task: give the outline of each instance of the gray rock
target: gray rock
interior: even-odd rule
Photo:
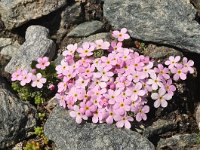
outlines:
[[[89,22],[85,22],[81,24],[80,24],[76,27],[69,33],[68,34],[67,36],[70,37],[86,37],[98,32],[102,30],[103,26],[103,23],[99,21],[91,21]]]
[[[88,36],[90,37],[85,38],[81,41],[82,43],[85,42],[95,42],[93,41],[101,39],[105,41],[110,41],[111,40],[111,36],[110,33],[105,33],[107,32],[103,33],[99,33],[94,35]]]
[[[171,131],[177,128],[177,123],[172,121],[159,119],[150,126],[146,128],[143,132],[143,135],[148,138],[153,137],[155,135],[159,135],[163,133],[165,133],[169,131]]]
[[[196,10],[194,8],[189,2],[188,0],[167,0],[163,1],[157,0],[123,0],[105,0],[104,5],[104,14],[105,18],[109,21],[112,26],[117,29],[123,28],[127,28],[132,38],[134,38],[157,43],[161,44],[165,44],[169,45],[193,52],[200,53],[200,25],[195,19]]]
[[[1,38],[0,40],[0,46],[1,44],[0,49],[0,54],[6,57],[9,56],[7,57],[12,58],[13,55],[14,57],[16,53],[20,46],[20,45],[17,41],[13,42],[12,41],[10,38],[5,38],[5,39],[8,39],[6,40],[10,42],[6,44],[5,42],[3,43],[1,43]],[[4,45],[4,46],[1,45],[5,44]],[[2,38],[3,40],[4,38]]]
[[[12,145],[28,136],[28,132],[36,125],[36,118],[35,120],[36,110],[31,105],[20,100],[13,94],[10,92],[6,86],[6,82],[0,77],[0,149],[6,149],[4,148]]]
[[[195,115],[197,123],[199,129],[200,131],[200,104],[197,105],[199,106],[197,106]]]
[[[56,44],[50,39],[48,38],[49,34],[49,30],[44,27],[40,26],[31,26],[28,28],[27,29],[25,38],[26,40],[20,47],[16,54],[12,58],[8,64],[5,68],[5,71],[11,73],[12,73],[18,68],[30,70],[30,65],[33,60],[37,60],[40,57],[44,56],[48,56],[50,59],[51,60],[55,53]]]
[[[60,150],[97,150],[153,150],[155,149],[152,143],[151,144],[148,140],[137,133],[129,130],[123,129],[119,129],[114,126],[103,124],[96,124],[86,123],[79,125],[75,122],[75,120],[71,118],[66,110],[60,107],[56,107],[48,119],[44,127],[44,133],[49,139],[54,141]]]
[[[66,7],[62,12],[61,15],[61,20],[60,24],[59,29],[57,32],[56,37],[57,35],[56,39],[60,41],[61,41],[63,37],[67,34],[68,28],[74,24],[78,24],[82,22],[83,20],[83,14],[81,9],[81,5],[80,5],[76,3],[74,5]]]
[[[58,55],[58,56],[54,61],[55,65],[60,65],[62,60],[64,59],[64,56],[62,55]]]
[[[160,150],[166,149],[179,150],[198,150],[198,149],[200,146],[200,144],[197,143],[197,139],[198,135],[194,133],[192,134],[175,135],[169,138],[163,139],[162,139],[158,142],[157,149]]]
[[[7,29],[10,29],[18,27],[23,24],[29,21],[29,20],[36,19],[43,16],[48,14],[56,10],[65,5],[67,1],[65,0],[55,0],[51,1],[47,0],[42,1],[28,0],[1,0],[0,3],[0,10],[1,18],[5,25]]]
[[[10,38],[0,38],[0,50],[6,46],[13,44],[12,43],[12,39]]]

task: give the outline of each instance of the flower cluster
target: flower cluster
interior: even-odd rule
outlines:
[[[36,99],[35,100],[35,103],[38,104],[42,103],[44,100],[43,96],[48,94],[47,90],[53,90],[55,89],[55,85],[53,84],[55,79],[56,79],[57,81],[56,76],[55,66],[52,66],[52,64],[50,64],[49,59],[48,57],[40,57],[42,58],[38,58],[37,61],[33,61],[32,66],[33,66],[31,72],[26,71],[28,70],[17,69],[11,76],[11,81],[13,81],[12,85],[13,89],[17,91],[19,95],[22,100],[28,100],[32,98]],[[44,91],[45,87],[47,89],[44,93]]]
[[[127,33],[127,29],[124,28],[119,31],[114,31],[112,35],[118,40],[110,43],[101,39],[94,42],[84,42],[80,47],[76,44],[69,44],[63,54],[64,58],[61,62],[61,64],[56,67],[57,75],[61,82],[58,83],[58,92],[56,96],[61,106],[65,108],[69,109],[71,117],[75,118],[76,122],[80,123],[84,120],[91,118],[93,123],[104,123],[111,124],[116,123],[117,127],[131,128],[131,123],[134,119],[139,122],[147,119],[147,113],[151,110],[147,103],[150,96],[153,99],[155,108],[162,107],[167,107],[169,99],[171,100],[176,88],[172,81],[185,80],[188,73],[192,74],[194,71],[193,67],[194,63],[192,60],[188,60],[184,57],[182,60],[180,56],[172,56],[163,64],[155,65],[154,61],[149,58],[122,46],[122,41],[130,38]],[[29,80],[24,82],[26,83],[30,81]]]
[[[11,81],[19,81],[21,86],[25,86],[27,84],[31,83],[32,88],[33,87],[42,88],[44,83],[46,83],[46,78],[42,77],[42,74],[40,73],[34,74],[36,73],[36,69],[32,70],[32,72],[28,72],[27,70],[18,69],[12,74]],[[50,65],[50,61],[49,63],[48,57],[41,57],[43,58],[38,58],[36,66],[36,68],[43,70]]]

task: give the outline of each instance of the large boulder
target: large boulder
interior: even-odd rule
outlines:
[[[38,58],[43,56],[47,56],[51,59],[54,56],[56,47],[55,43],[50,39],[49,38],[49,31],[47,28],[40,26],[30,26],[29,28],[28,26],[26,33],[26,38],[25,36],[26,41],[21,45],[19,49],[16,53],[12,58],[8,64],[5,68],[5,71],[9,73],[13,73],[17,68],[26,69],[30,70],[31,68],[30,67],[31,63],[33,60],[37,60]]]
[[[1,18],[5,25],[7,29],[12,29],[18,27],[23,24],[29,21],[29,20],[36,19],[45,15],[47,15],[52,12],[65,5],[67,1],[65,0],[36,0],[1,0],[0,3],[0,10]]]
[[[19,99],[13,94],[12,94],[6,86],[6,82],[0,77],[0,149],[6,149],[6,147],[10,146],[23,139],[27,137],[28,136],[28,132],[33,129],[33,128],[36,124],[36,118],[35,120],[36,112],[35,108],[30,105],[30,104],[23,102]]]
[[[97,150],[123,150],[121,149],[128,150],[153,150],[155,149],[152,143],[147,140],[146,138],[135,132],[129,130],[123,129],[119,129],[114,126],[103,124],[90,124],[92,123],[77,124],[74,119],[69,116],[68,111],[58,106],[54,109],[52,113],[46,122],[44,129],[45,134],[49,139],[54,141],[60,150]]]
[[[169,45],[193,52],[200,53],[200,25],[195,19],[196,10],[194,8],[190,3],[189,0],[129,0],[105,0],[104,5],[104,15],[113,27],[117,29],[123,28],[127,28],[132,38],[140,39],[146,41],[155,42],[161,44]]]

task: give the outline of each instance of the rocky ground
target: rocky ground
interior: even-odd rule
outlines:
[[[75,2],[74,0],[60,0],[48,1],[20,0],[16,1],[0,0],[0,149],[8,149],[19,150],[23,149],[29,141],[41,142],[33,132],[35,127],[39,125],[44,126],[44,134],[50,141],[38,149],[80,150],[85,149],[89,150],[96,149],[111,150],[126,149],[151,150],[155,149],[162,150],[196,150],[200,149],[200,137],[199,133],[200,127],[200,76],[198,76],[200,69],[200,19],[199,15],[200,9],[200,0],[167,0],[163,1],[157,0],[148,0],[144,1],[138,0],[80,0]],[[118,29],[126,27],[132,38],[125,45],[134,49],[159,61],[162,61],[170,55],[182,55],[194,60],[197,73],[183,84],[177,84],[178,92],[174,97],[168,107],[164,109],[160,108],[151,112],[148,117],[148,121],[137,124],[130,130],[118,129],[116,127],[103,124],[96,125],[88,123],[78,125],[69,116],[67,111],[59,107],[55,99],[48,100],[40,107],[36,107],[28,102],[21,101],[10,87],[10,75],[17,67],[30,69],[29,65],[31,61],[43,56],[47,56],[57,64],[62,58],[61,53],[68,44],[77,42],[92,41],[99,39],[110,40],[110,32],[114,29]],[[43,122],[38,121],[38,111],[44,110],[47,115]]]

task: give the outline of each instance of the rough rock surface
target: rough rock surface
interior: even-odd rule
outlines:
[[[200,25],[195,19],[196,10],[194,8],[190,3],[189,0],[166,0],[162,1],[158,0],[124,0],[105,0],[104,7],[104,15],[114,28],[120,29],[121,28],[127,28],[132,38],[140,39],[146,41],[155,42],[161,44],[165,44],[184,49],[193,52],[200,53]]]
[[[196,118],[197,124],[200,131],[200,103],[197,107],[195,116]]]
[[[112,126],[104,124],[100,124],[96,125],[94,124],[86,123],[79,125],[75,122],[75,120],[71,118],[66,110],[60,107],[56,107],[48,119],[45,125],[44,130],[45,135],[51,140],[53,140],[56,144],[60,150],[83,150],[81,149],[88,150],[120,150],[124,149],[128,150],[132,150],[136,149],[141,150],[153,150],[155,149],[152,143],[150,143],[147,139],[143,137],[139,134],[135,132],[124,129],[119,129],[114,126]]]
[[[61,14],[61,20],[59,30],[58,29],[57,34],[59,38],[63,38],[63,36],[65,36],[67,32],[68,27],[74,24],[80,23],[83,19],[83,14],[81,10],[81,5],[77,4],[74,4],[74,5],[66,7],[66,8]]]
[[[175,135],[169,138],[163,139],[162,139],[158,142],[157,149],[160,150],[168,149],[175,150],[198,150],[200,146],[200,144],[198,144],[196,140],[197,138],[197,134],[193,134],[195,133],[191,134]]]
[[[200,12],[200,0],[190,0],[191,2],[198,11]]]
[[[67,36],[70,37],[86,37],[98,32],[99,31],[102,29],[103,25],[103,23],[99,21],[88,21],[90,22],[85,22],[81,24],[80,24],[76,27],[70,32],[69,32]]]
[[[151,44],[148,45],[148,46],[142,53],[145,55],[155,59],[163,59],[167,58],[172,55],[176,55],[183,56],[183,53],[172,48],[170,48],[163,46],[158,46]]]
[[[20,46],[20,44],[16,41],[14,41],[10,38],[0,38],[0,54],[6,56],[10,57],[10,58],[16,54],[14,53],[16,53]]]
[[[32,0],[1,0],[0,3],[0,13],[2,18],[1,18],[5,25],[7,29],[10,29],[15,28],[29,21],[29,20],[36,19],[43,16],[48,14],[52,12],[65,5],[66,4],[66,0],[38,0],[40,1]]]
[[[52,40],[48,38],[49,34],[49,30],[47,28],[40,26],[29,26],[31,27],[27,28],[26,35],[25,39],[27,40],[21,46],[14,57],[13,57],[5,68],[5,71],[11,73],[13,73],[16,69],[17,68],[27,69],[30,70],[30,65],[33,60],[37,60],[38,58],[43,56],[47,56],[51,59],[54,56],[55,52],[55,48],[56,48],[55,44]]]
[[[111,39],[111,34],[110,33],[102,32],[104,33],[100,33],[93,35],[92,35],[88,37],[83,39],[80,43],[87,42],[94,42],[96,40],[103,39],[101,40],[110,41]]]
[[[23,102],[17,98],[10,92],[6,86],[7,83],[0,77],[0,149],[5,149],[5,147],[10,146],[14,144],[18,141],[27,137],[27,133],[36,125],[36,118],[35,120],[36,111],[30,104]]]
[[[158,120],[155,122],[149,127],[144,130],[143,135],[148,138],[155,136],[153,135],[158,135],[166,132],[171,131],[177,128],[177,123],[176,123],[172,121],[159,119],[160,120]]]

